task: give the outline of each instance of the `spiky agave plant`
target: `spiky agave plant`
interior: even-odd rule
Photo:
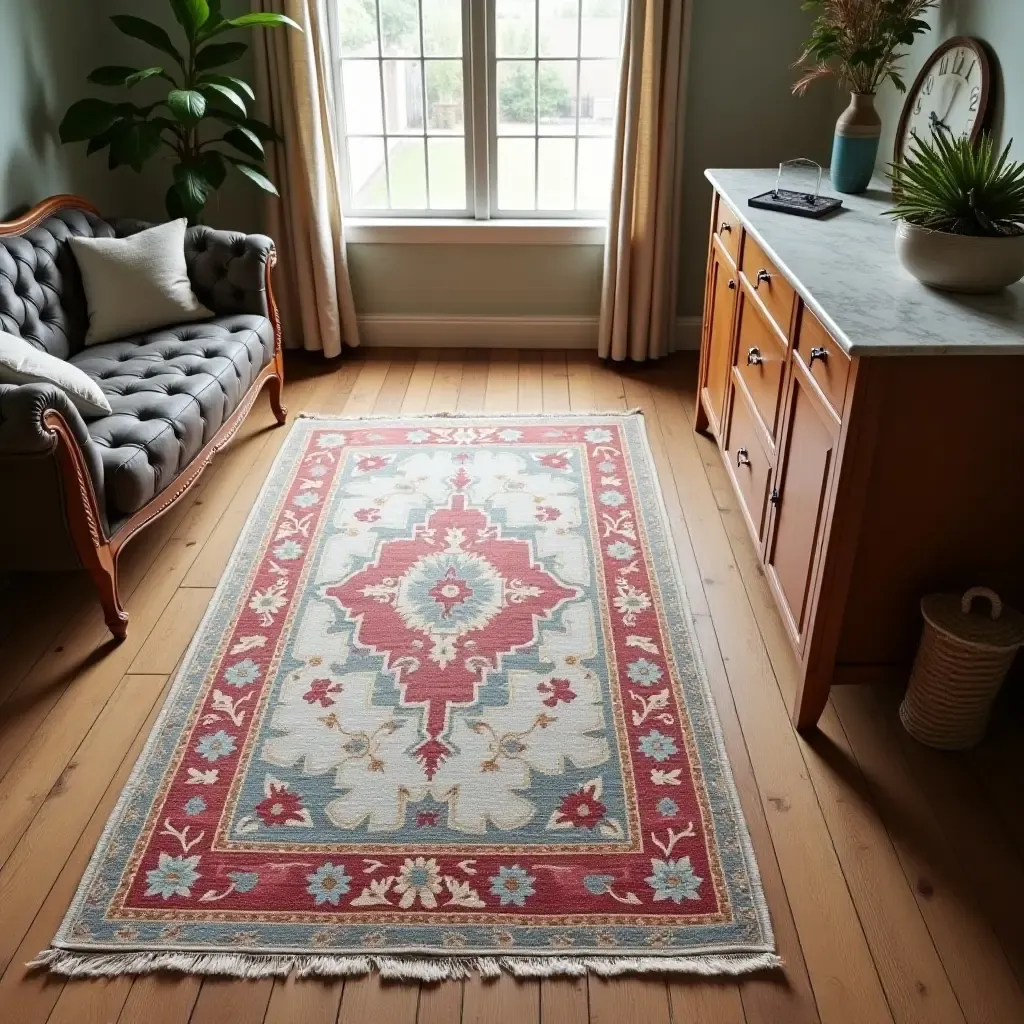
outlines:
[[[899,92],[905,92],[906,86],[900,75],[901,46],[911,46],[918,34],[928,31],[930,27],[921,16],[935,5],[935,0],[805,0],[802,9],[817,12],[810,39],[803,54],[794,64],[802,73],[792,91],[801,96],[814,80],[831,76],[841,79],[855,93],[874,94],[886,79],[891,79]]]
[[[87,77],[94,85],[131,89],[145,82],[162,86],[154,101],[142,104],[87,98],[74,103],[67,111],[58,130],[62,143],[88,142],[88,155],[107,149],[110,169],[126,164],[138,172],[163,146],[173,152],[172,180],[164,204],[171,218],[186,216],[191,223],[198,221],[210,196],[222,185],[231,166],[263,190],[277,195],[277,189],[266,175],[264,143],[278,138],[271,127],[248,113],[256,94],[247,82],[222,70],[246,53],[246,44],[234,40],[222,41],[224,35],[241,29],[285,27],[302,31],[292,19],[277,13],[248,13],[232,18],[222,15],[222,0],[169,0],[171,11],[183,31],[185,46],[177,45],[162,27],[134,15],[115,15],[110,18],[119,31],[158,50],[172,59],[150,67],[102,66]]]
[[[1024,235],[1024,164],[1009,161],[1012,140],[998,153],[991,135],[983,135],[975,145],[966,137],[954,137],[940,131],[927,140],[914,132],[905,162],[890,165],[888,175],[893,182],[896,201],[888,215],[915,225],[952,234],[989,237]]]

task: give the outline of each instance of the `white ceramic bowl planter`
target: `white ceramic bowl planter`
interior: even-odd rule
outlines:
[[[946,291],[966,293],[991,293],[1010,286],[1024,277],[1024,234],[999,237],[985,237],[955,234],[933,230],[899,220],[896,227],[895,246],[900,263],[923,284]]]

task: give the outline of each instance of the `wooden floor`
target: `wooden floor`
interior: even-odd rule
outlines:
[[[582,352],[374,351],[348,357],[333,369],[301,356],[291,365],[285,400],[291,409],[343,414],[644,409],[699,636],[768,899],[786,972],[723,982],[642,978],[446,983],[438,986],[383,984],[375,977],[330,983],[157,977],[68,982],[24,971],[24,962],[49,944],[138,753],[286,430],[275,429],[264,397],[231,447],[174,510],[127,549],[120,568],[131,620],[127,641],[111,644],[87,581],[78,575],[17,577],[0,611],[0,947],[0,1020],[11,1024],[137,1022],[352,1024],[493,1024],[673,1022],[677,1024],[1021,1024],[1024,1020],[1024,715],[1007,700],[986,746],[970,756],[940,755],[917,746],[902,733],[895,715],[898,694],[861,687],[835,690],[817,736],[806,742],[790,726],[796,668],[713,442],[692,433],[695,360],[685,355],[623,374]]]

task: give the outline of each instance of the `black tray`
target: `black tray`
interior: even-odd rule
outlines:
[[[822,219],[842,207],[842,200],[836,198],[780,189],[769,191],[749,199],[748,206],[780,212],[813,219]]]

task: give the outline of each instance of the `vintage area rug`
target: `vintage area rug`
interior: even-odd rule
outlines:
[[[779,965],[764,896],[696,643],[641,415],[299,420],[289,434],[164,707],[54,942],[34,963],[64,974],[120,974],[162,969],[235,975],[344,975],[376,969],[388,977],[434,979],[504,971],[532,976],[653,970],[732,974]]]

